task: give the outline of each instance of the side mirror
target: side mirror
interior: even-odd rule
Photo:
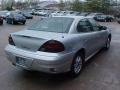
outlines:
[[[105,26],[99,26],[99,30],[107,30],[107,27]]]

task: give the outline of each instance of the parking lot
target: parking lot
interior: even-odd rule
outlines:
[[[51,75],[38,72],[30,72],[24,71],[15,67],[9,63],[9,62],[6,58],[5,54],[4,53],[4,49],[8,42],[8,39],[9,33],[19,31],[25,28],[38,19],[40,18],[38,17],[36,17],[32,20],[27,20],[27,21],[26,25],[14,25],[6,24],[6,22],[4,22],[3,26],[0,26],[0,90],[120,90],[120,24],[118,24],[117,22],[103,23],[100,24],[105,25],[111,28],[112,30],[112,41],[110,50],[106,51],[102,50],[96,55],[87,62],[80,76],[76,78],[70,78],[67,74],[63,75]]]

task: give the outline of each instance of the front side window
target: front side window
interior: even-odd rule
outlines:
[[[49,32],[64,33],[68,33],[72,23],[74,19],[73,18],[59,17],[53,17],[49,18],[45,18],[41,20],[38,21],[28,28],[28,30],[42,31]]]
[[[80,32],[91,32],[92,30],[92,28],[89,21],[87,19],[83,19],[82,21],[81,19],[77,26],[77,31]]]

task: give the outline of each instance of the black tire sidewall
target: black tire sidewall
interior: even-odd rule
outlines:
[[[82,55],[83,54],[80,53],[76,54],[73,60],[71,67],[70,75],[73,77],[77,77],[81,72],[83,67],[83,60]],[[76,74],[74,71],[74,64],[76,60],[76,59],[79,55],[80,56],[82,60],[82,66],[80,72]]]
[[[110,44],[111,42],[110,38],[108,38],[105,45],[105,49],[109,50],[108,49],[110,48]],[[109,39],[109,47],[107,46],[108,42]]]
[[[26,22],[22,22],[23,24],[24,26]]]

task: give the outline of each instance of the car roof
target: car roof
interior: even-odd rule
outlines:
[[[61,17],[68,18],[79,19],[83,19],[87,17],[81,16],[52,16],[55,17]]]

